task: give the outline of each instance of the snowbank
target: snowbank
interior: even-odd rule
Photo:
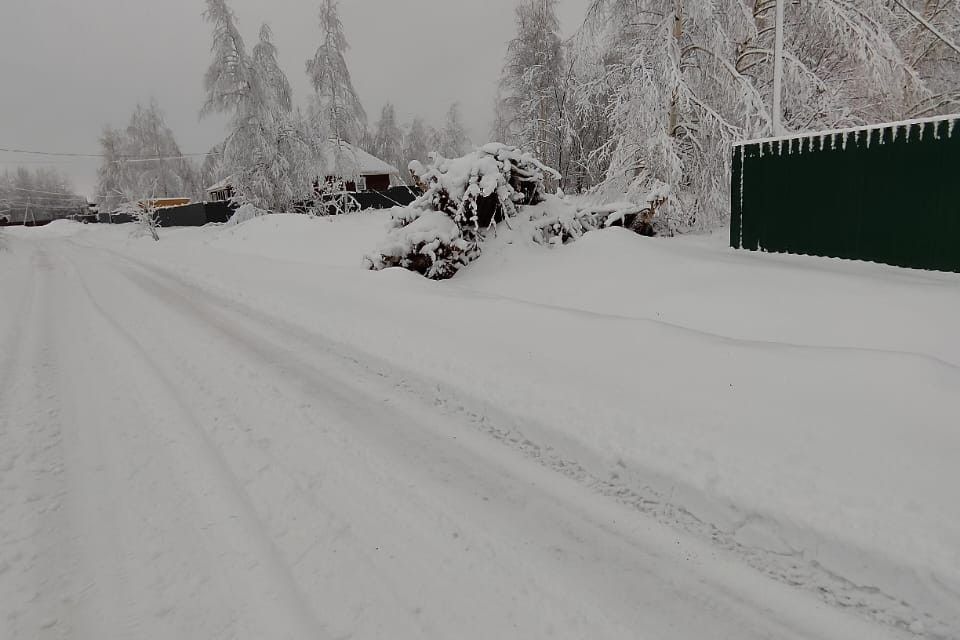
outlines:
[[[34,238],[38,239],[45,238],[61,238],[73,236],[83,230],[84,224],[71,220],[55,220],[46,225],[37,227],[14,226],[3,227],[0,232],[8,234],[15,237]]]
[[[298,214],[275,214],[256,218],[233,228],[224,228],[212,231],[208,246],[226,252],[333,267],[358,268],[361,264],[363,254],[369,249],[371,240],[383,234],[389,223],[392,210],[381,210],[336,217],[314,217]]]
[[[227,221],[226,226],[236,226],[268,214],[267,212],[258,208],[253,204],[247,203],[239,207]]]

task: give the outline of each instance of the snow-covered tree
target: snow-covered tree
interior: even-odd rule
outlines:
[[[708,227],[725,219],[729,208],[729,147],[732,140],[771,134],[774,63],[774,14],[776,3],[771,0],[592,0],[584,27],[572,45],[574,77],[571,96],[571,140],[581,145],[579,165],[586,169],[589,157],[608,165],[604,185],[613,197],[627,197],[657,210],[659,223],[674,229]],[[956,33],[960,28],[956,0],[821,0],[786,4],[783,124],[788,131],[805,131],[942,113],[956,107],[960,76],[957,55],[936,33]],[[608,139],[591,152],[588,140],[598,135]],[[935,28],[925,29],[918,17]]]
[[[290,84],[277,61],[277,50],[272,41],[272,32],[266,24],[262,26],[258,43],[252,51],[253,67],[264,87],[266,97],[261,122],[269,137],[254,173],[259,183],[255,187],[262,203],[275,210],[282,210],[292,204],[309,196],[310,188],[314,175],[319,169],[315,143],[310,140],[305,120],[300,112],[293,109]]]
[[[104,128],[100,140],[100,146],[103,157],[98,172],[97,190],[99,207],[103,211],[110,212],[114,210],[123,202],[125,189],[122,168],[124,142],[122,132],[108,126]]]
[[[233,13],[223,0],[207,0],[205,17],[213,26],[213,59],[205,77],[207,96],[202,115],[216,112],[230,115],[229,132],[223,144],[222,169],[228,173],[238,197],[265,209],[282,210],[309,194],[308,170],[316,155],[299,119],[293,112],[289,84],[276,60],[276,48],[273,44],[269,27],[265,25],[261,28],[259,41],[251,55],[247,53]]]
[[[166,124],[162,111],[154,99],[146,105],[137,105],[126,128],[121,131],[107,126],[100,137],[102,160],[98,173],[98,190],[101,208],[112,210],[127,198],[166,197],[198,197],[203,192],[199,174],[193,161],[184,157],[172,131]]]
[[[25,167],[18,167],[13,170],[5,170],[0,176],[0,215],[11,221],[21,221],[25,219],[46,220],[65,217],[69,215],[86,212],[86,199],[78,195],[66,176],[54,169],[46,167],[31,170]]]
[[[137,105],[126,131],[126,153],[136,159],[137,166],[127,166],[127,174],[133,173],[141,184],[156,185],[156,197],[195,196],[198,191],[198,175],[193,162],[184,157],[172,131],[166,124],[164,116],[156,101],[153,100],[145,106]]]
[[[430,151],[438,151],[442,149],[444,144],[444,136],[442,130],[431,125],[426,128],[426,137],[429,149],[428,156]]]
[[[602,29],[593,36],[607,40],[610,49],[607,81],[613,88],[608,109],[612,137],[607,146],[610,157],[606,187],[659,209],[660,219],[673,228],[697,227],[711,224],[725,215],[730,143],[739,137],[768,130],[770,118],[763,98],[751,82],[730,63],[735,41],[749,34],[753,22],[742,10],[741,0],[719,0],[709,3],[686,0],[595,0],[590,9],[588,25]]]
[[[369,150],[374,155],[386,161],[396,167],[404,174],[406,165],[409,161],[404,162],[403,134],[397,122],[395,108],[391,103],[386,103],[382,109],[380,118],[375,127],[372,141]]]
[[[205,189],[227,178],[229,175],[224,165],[223,155],[224,151],[223,144],[221,143],[213,146],[204,158],[200,168],[201,184]]]
[[[409,162],[417,161],[423,163],[427,161],[428,155],[431,150],[428,130],[422,118],[416,117],[405,132],[403,142],[403,164],[398,168],[408,185],[413,181],[408,171]]]
[[[462,156],[470,146],[470,140],[463,122],[459,103],[453,103],[448,110],[444,126],[439,135],[439,152],[445,157],[450,158]]]
[[[912,63],[925,84],[928,94],[919,98],[915,104],[909,105],[907,115],[911,118],[960,112],[960,8],[960,2],[953,0],[895,0],[898,10],[893,13],[901,18],[892,28],[893,38],[904,51],[904,58]],[[904,14],[912,14],[909,19],[903,19]]]
[[[568,95],[565,113],[567,144],[565,168],[565,188],[578,192],[593,188],[605,179],[609,165],[610,147],[609,142],[612,137],[612,124],[607,112],[617,87],[613,53],[587,33],[574,38],[567,44],[566,55],[570,62],[568,70]]]
[[[459,158],[443,158],[434,153],[429,168],[416,164],[418,182],[426,187],[425,193],[409,207],[397,210],[392,219],[392,231],[375,253],[366,257],[367,267],[377,270],[397,266],[413,270],[433,279],[445,279],[479,256],[485,233],[507,218],[517,215],[521,208],[544,202],[544,177],[557,177],[555,171],[541,163],[529,153],[500,143],[491,143]]]
[[[565,109],[567,98],[567,74],[564,69],[563,52],[556,13],[557,0],[522,0],[515,9],[516,35],[509,43],[500,82],[497,115],[498,127],[506,137],[504,141],[527,149],[552,166],[563,170],[566,135]]]
[[[360,144],[366,128],[367,116],[354,88],[345,55],[349,47],[340,17],[337,0],[322,0],[319,15],[321,41],[314,55],[306,64],[306,71],[315,93],[311,109],[311,120],[320,139],[330,138]]]

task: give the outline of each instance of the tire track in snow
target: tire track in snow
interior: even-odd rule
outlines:
[[[242,615],[254,615],[262,618],[244,621],[230,620],[213,637],[248,637],[269,631],[274,638],[323,638],[323,630],[265,531],[245,492],[183,397],[176,384],[155,362],[136,336],[107,312],[92,293],[84,271],[69,251],[61,255],[70,265],[83,301],[103,327],[110,329],[120,362],[128,373],[143,377],[137,384],[144,423],[135,426],[140,433],[156,429],[159,433],[150,435],[166,442],[158,450],[167,456],[164,464],[172,464],[168,474],[184,495],[179,502],[181,508],[188,505],[186,513],[174,516],[182,526],[196,529],[203,546],[212,549],[222,545],[219,562],[230,563],[219,568],[226,576],[200,575],[201,583],[211,578],[221,580],[221,589],[236,601],[229,603]],[[174,594],[171,606],[155,615],[177,615],[177,598]],[[167,588],[175,587],[178,577],[160,576],[171,581]],[[259,632],[241,625],[251,624],[258,625]],[[130,478],[139,473],[142,469],[133,469]],[[207,518],[207,523],[197,522],[196,518]],[[155,514],[162,519],[169,514]]]
[[[25,269],[16,263],[22,259],[19,253],[5,248],[0,248],[7,253],[0,254],[0,258],[9,259],[12,263],[3,265],[7,270],[0,282],[3,288],[0,292],[0,303],[17,310],[5,335],[0,350],[0,407],[6,397],[12,392],[23,347],[22,335],[29,323],[24,320],[33,317],[33,309],[37,295],[37,282],[36,269],[41,267],[39,255],[35,251],[30,254],[30,267]],[[17,279],[17,272],[26,270],[25,279]],[[16,298],[11,290],[19,285],[19,293]]]
[[[68,603],[56,596],[67,590],[69,568],[74,562],[71,549],[62,543],[60,532],[63,522],[61,499],[64,493],[61,416],[55,404],[56,373],[51,336],[54,325],[48,293],[53,265],[44,252],[25,243],[18,245],[13,259],[21,259],[20,272],[11,272],[20,279],[21,295],[11,306],[15,311],[3,351],[4,360],[0,369],[0,600],[0,628],[5,626],[13,638],[59,638],[70,629],[64,625],[64,611]]]

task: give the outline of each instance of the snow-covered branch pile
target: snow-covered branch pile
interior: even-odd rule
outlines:
[[[547,196],[542,206],[532,208],[527,211],[530,231],[530,239],[539,244],[547,246],[553,246],[565,244],[575,241],[590,231],[603,227],[603,217],[595,212],[588,208],[577,208],[568,200],[555,196]]]
[[[461,158],[447,159],[433,153],[431,166],[426,170],[419,161],[411,163],[410,169],[417,181],[426,188],[424,195],[411,205],[394,215],[392,227],[387,239],[374,254],[366,258],[368,267],[376,270],[397,266],[413,270],[433,279],[446,279],[478,256],[485,232],[504,220],[515,216],[521,206],[540,204],[544,200],[543,183],[547,175],[559,178],[558,174],[531,155],[517,148],[492,142]]]

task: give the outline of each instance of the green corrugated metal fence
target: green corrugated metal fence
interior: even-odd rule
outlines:
[[[944,118],[743,143],[733,148],[731,247],[863,260],[916,268],[960,272],[960,115]]]

